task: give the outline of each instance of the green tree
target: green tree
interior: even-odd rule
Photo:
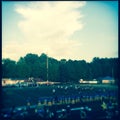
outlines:
[[[15,78],[16,76],[16,62],[14,60],[10,60],[9,58],[7,59],[3,59],[2,62],[2,77],[5,78]]]
[[[70,60],[62,59],[59,61],[51,57],[47,56],[47,54],[43,53],[39,56],[36,54],[29,53],[25,55],[27,56],[22,57],[21,56],[17,63],[13,60],[7,59],[2,59],[2,77],[5,78],[5,77],[10,78],[30,78],[28,77],[40,78],[46,81],[47,79],[51,81],[70,82],[77,82],[81,79],[88,80],[96,79],[101,77],[110,76],[115,78],[117,84],[119,75],[118,70],[118,58],[101,58],[97,57],[93,58],[92,62],[88,63],[84,60]],[[48,73],[48,79],[47,76],[47,71]],[[48,69],[47,66],[47,62],[48,64]]]
[[[31,74],[31,68],[26,62],[24,59],[24,58],[21,57],[17,63],[16,70],[17,74],[17,78],[29,78]]]

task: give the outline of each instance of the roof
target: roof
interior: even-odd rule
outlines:
[[[104,80],[113,80],[115,79],[109,76],[107,76],[102,79]]]

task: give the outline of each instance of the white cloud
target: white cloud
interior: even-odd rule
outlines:
[[[18,25],[19,29],[23,32],[24,37],[24,42],[20,45],[22,45],[21,49],[17,41],[14,43],[9,43],[4,50],[8,48],[8,49],[12,49],[8,52],[12,51],[11,53],[12,58],[16,57],[13,53],[13,51],[17,51],[17,55],[19,55],[19,57],[24,54],[28,52],[39,54],[39,55],[44,52],[44,53],[48,53],[48,55],[57,59],[66,58],[76,59],[75,56],[78,53],[81,43],[76,40],[70,38],[74,33],[75,31],[80,30],[83,28],[83,23],[81,23],[82,17],[83,17],[81,13],[80,14],[80,9],[78,12],[77,8],[83,7],[85,4],[85,2],[78,2],[74,1],[76,2],[28,2],[27,4],[23,5],[16,5],[16,12],[20,14],[23,18],[23,19],[19,21]],[[6,53],[3,54],[5,55],[7,54],[7,50]]]
[[[5,47],[2,47],[2,51],[3,55],[2,53],[2,58],[9,58],[13,60],[17,60],[21,57],[23,57],[23,55],[24,55],[28,52],[26,48],[23,49],[23,48],[25,45],[23,42],[21,47],[21,44],[17,41],[8,41],[10,42],[6,42],[8,43],[3,46]]]

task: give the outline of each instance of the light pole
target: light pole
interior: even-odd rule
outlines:
[[[48,55],[47,57],[47,84],[48,82]]]
[[[114,72],[112,67],[112,78],[114,78]]]

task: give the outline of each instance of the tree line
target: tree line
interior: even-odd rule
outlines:
[[[43,53],[39,56],[36,54],[29,53],[25,56],[20,58],[17,62],[8,58],[4,59],[2,59],[2,78],[22,79],[27,79],[30,77],[39,78],[45,81],[47,80],[47,79],[51,81],[68,82],[78,82],[80,79],[89,80],[97,79],[98,80],[103,77],[110,76],[110,77],[114,77],[117,83],[118,77],[118,58],[104,58],[94,57],[92,61],[92,62],[89,63],[84,60],[73,60],[69,59],[69,60],[64,59],[58,60],[51,57],[48,57],[47,54]],[[47,56],[48,58],[48,70],[47,67]],[[47,71],[48,73],[48,79],[47,76]]]

